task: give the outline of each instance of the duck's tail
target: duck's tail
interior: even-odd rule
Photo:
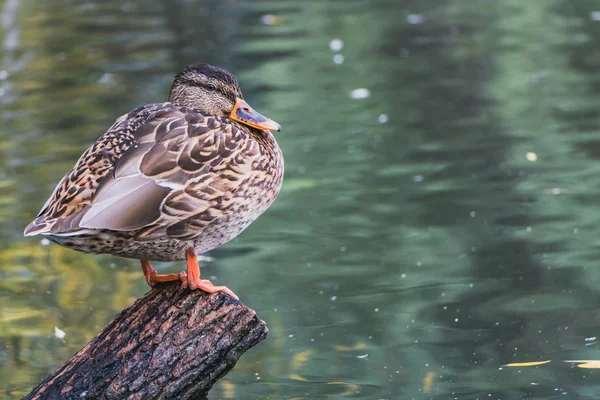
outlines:
[[[24,236],[31,236],[42,235],[48,232],[50,228],[43,217],[39,217],[33,221],[25,228],[24,232]]]

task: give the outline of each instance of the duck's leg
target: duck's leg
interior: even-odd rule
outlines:
[[[192,290],[199,289],[209,293],[220,292],[227,294],[235,299],[239,299],[231,290],[224,286],[214,286],[210,280],[204,280],[200,279],[200,270],[196,255],[193,249],[186,249],[187,269],[187,277],[181,279],[184,286],[188,286]]]
[[[185,273],[183,272],[179,274],[158,274],[156,270],[152,266],[149,260],[140,260],[144,275],[149,286],[154,287],[158,283],[174,281],[182,280],[183,282]]]

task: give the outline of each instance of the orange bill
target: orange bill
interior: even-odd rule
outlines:
[[[279,124],[255,111],[245,100],[238,98],[233,110],[232,111],[229,116],[230,119],[255,128],[263,130],[272,130],[281,131],[281,127]]]

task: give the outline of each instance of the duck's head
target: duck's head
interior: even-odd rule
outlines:
[[[177,105],[186,107],[204,113],[223,116],[248,126],[263,130],[281,130],[280,124],[262,115],[249,106],[243,98],[243,95],[237,81],[233,75],[224,69],[206,64],[196,64],[189,66],[184,70],[176,75],[169,94],[169,101]]]

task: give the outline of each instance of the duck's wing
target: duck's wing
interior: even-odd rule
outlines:
[[[70,223],[75,231],[96,230],[106,230],[135,232],[139,240],[168,236],[183,239],[193,238],[208,224],[216,218],[228,204],[232,194],[251,173],[253,164],[260,155],[260,149],[256,141],[251,139],[249,132],[222,118],[202,115],[177,108],[168,108],[154,113],[133,132],[134,141],[112,166],[111,173],[105,175],[96,189],[90,202]]]
[[[152,112],[164,106],[164,104],[152,104],[134,110],[118,118],[108,131],[83,153],[72,169],[61,179],[35,219],[26,228],[24,234],[28,236],[43,234],[55,234],[66,233],[78,229],[78,221],[82,211],[89,206],[100,183],[120,157],[131,145],[134,140],[134,133],[145,121]]]

